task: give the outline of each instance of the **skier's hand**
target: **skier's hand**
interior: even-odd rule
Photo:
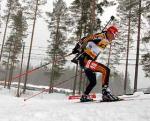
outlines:
[[[72,52],[72,54],[75,54],[79,52],[75,49],[73,49]]]
[[[72,50],[72,54],[74,54],[79,53],[80,45],[77,43],[74,49]]]

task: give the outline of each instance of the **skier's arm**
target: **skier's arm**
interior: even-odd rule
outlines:
[[[75,46],[72,51],[72,54],[81,53],[83,46],[84,41],[86,37],[82,37],[84,38],[81,38]]]

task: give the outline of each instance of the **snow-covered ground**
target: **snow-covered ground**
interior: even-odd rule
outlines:
[[[57,93],[51,94],[44,93],[40,95],[30,99],[26,101],[23,99],[35,93],[37,93],[37,91],[32,92],[27,91],[26,95],[25,95],[20,98],[15,97],[16,93],[14,91],[10,91],[7,89],[2,88],[4,87],[0,87],[0,121],[150,121],[150,95],[145,95],[141,93],[137,93],[134,95],[141,95],[137,97],[133,96],[136,100],[125,101],[106,103],[100,103],[96,102],[90,103],[78,103],[78,100],[70,101],[66,95]],[[132,98],[127,98],[130,99]]]

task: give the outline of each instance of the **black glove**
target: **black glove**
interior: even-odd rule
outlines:
[[[75,47],[72,51],[72,54],[75,54],[81,52],[79,51],[80,47],[79,43],[78,42]]]
[[[77,57],[74,58],[70,61],[76,64],[78,64],[78,60],[75,58]]]

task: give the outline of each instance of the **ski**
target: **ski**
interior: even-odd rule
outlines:
[[[69,100],[80,99],[82,95],[70,95],[68,98]],[[89,94],[90,98],[95,99],[96,98],[96,94],[90,94],[90,96]]]
[[[121,101],[125,101],[125,99],[121,98],[118,99],[120,100],[108,101],[100,100],[100,102],[116,102]]]
[[[93,101],[83,102],[79,101],[76,103],[93,103],[91,102],[100,103],[109,103],[114,102],[127,101],[140,100],[140,99],[136,98],[140,96],[141,95],[131,95],[133,96],[129,96],[121,97],[119,95],[119,100],[111,101],[104,101],[100,99],[100,100],[97,99],[93,99]]]
[[[139,97],[141,95],[127,95],[119,96],[119,100],[111,101],[104,101],[100,99],[98,99],[100,100],[96,99],[96,94],[91,94],[90,97],[94,100],[92,101],[83,102],[79,101],[76,103],[90,103],[94,102],[99,103],[107,103],[116,102],[125,101],[129,101],[136,100],[138,96]],[[79,100],[81,97],[81,95],[72,95],[67,98],[70,100],[75,100],[75,99]]]
[[[119,96],[119,98],[127,99],[130,98],[136,98],[140,96],[141,95],[122,95],[124,96]]]
[[[122,99],[114,101],[108,101],[98,100],[95,99],[92,101],[83,102],[79,101],[74,103],[113,103],[122,102],[120,101],[125,102],[123,101],[128,101],[137,100],[135,99]]]

